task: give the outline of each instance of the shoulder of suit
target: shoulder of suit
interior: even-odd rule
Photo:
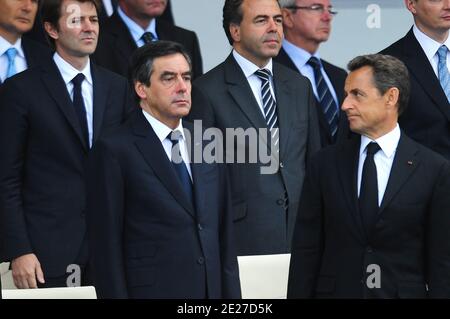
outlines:
[[[278,80],[291,79],[295,79],[300,80],[300,82],[310,83],[308,79],[299,72],[295,71],[288,67],[273,60],[273,71],[275,79]]]
[[[103,80],[106,80],[114,82],[119,82],[128,83],[128,80],[123,76],[109,70],[99,65],[94,63],[93,66],[94,67],[96,71]]]
[[[168,22],[161,19],[157,19],[156,22],[156,30],[163,30],[163,32],[165,32],[176,35],[184,37],[196,37],[196,33],[195,32],[172,24]]]
[[[337,66],[323,59],[321,59],[323,65],[327,72],[332,71],[345,76],[347,75],[347,73],[344,69]]]

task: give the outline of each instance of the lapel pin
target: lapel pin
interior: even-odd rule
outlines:
[[[413,165],[413,161],[407,161],[408,166],[409,165]]]

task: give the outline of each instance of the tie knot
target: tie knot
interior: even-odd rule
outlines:
[[[377,153],[381,148],[377,143],[373,142],[372,142],[368,144],[366,149],[367,153],[367,155],[373,155]]]
[[[312,67],[315,69],[320,69],[321,67],[321,63],[319,59],[313,56],[308,60],[308,62],[307,63]]]
[[[262,81],[269,81],[271,74],[270,70],[266,69],[258,69],[254,74],[258,76]]]
[[[150,32],[144,32],[141,38],[144,42],[146,44],[150,43],[156,40],[155,36]]]
[[[182,135],[180,131],[179,130],[175,130],[168,134],[167,139],[172,142],[173,146],[174,145],[178,144],[179,141],[182,137]]]
[[[82,82],[83,82],[85,78],[84,74],[81,73],[77,74],[72,80],[72,84],[73,82],[74,86],[80,86]]]
[[[8,60],[9,61],[10,61],[14,60],[15,56],[16,56],[17,52],[16,48],[9,48],[6,52],[6,53]]]

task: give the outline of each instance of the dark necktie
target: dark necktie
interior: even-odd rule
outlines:
[[[182,137],[180,131],[174,131],[168,135],[167,138],[172,144],[171,153],[171,162],[174,169],[179,179],[184,190],[192,204],[194,204],[194,199],[191,179],[185,163],[182,158],[180,150],[180,146],[179,141]]]
[[[366,152],[367,154],[364,163],[361,178],[361,183],[359,201],[359,206],[363,224],[366,230],[366,234],[369,234],[372,227],[376,220],[379,208],[378,203],[378,195],[377,172],[376,166],[374,160],[374,155],[382,148],[376,143],[372,142],[367,145]]]
[[[270,80],[271,74],[269,70],[265,69],[260,69],[254,73],[260,78],[261,82],[261,93],[263,104],[264,115],[266,120],[267,125],[270,131],[272,138],[273,145],[278,152],[279,148],[278,142],[279,140],[278,131],[279,133],[278,127],[277,106],[274,98],[270,89]]]
[[[81,86],[83,81],[84,81],[85,77],[82,73],[80,73],[71,80],[74,86],[73,95],[73,103],[76,113],[78,117],[83,136],[87,144],[88,149],[90,147],[89,138],[88,126],[87,122],[86,111],[83,98]]]
[[[308,60],[308,64],[313,68],[318,98],[319,103],[322,109],[322,111],[329,126],[332,137],[334,137],[337,131],[338,125],[338,108],[335,102],[328,86],[322,74],[321,69],[321,63],[319,59],[315,57],[312,57]]]
[[[156,39],[154,35],[150,32],[144,32],[144,33],[141,38],[144,42],[146,44],[156,41]]]

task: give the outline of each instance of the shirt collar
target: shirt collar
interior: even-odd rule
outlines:
[[[307,65],[307,63],[312,56],[317,57],[320,61],[320,57],[318,53],[319,52],[316,52],[312,55],[307,51],[302,48],[296,46],[290,42],[288,40],[284,39],[282,44],[283,48],[291,59],[292,59],[297,68],[300,69]]]
[[[24,52],[22,46],[22,39],[20,36],[19,39],[13,44],[12,44],[2,37],[0,35],[0,56],[1,56],[9,49],[13,47],[17,50],[17,55],[23,58],[25,58]]]
[[[135,42],[137,42],[141,39],[143,34],[146,32],[151,32],[156,39],[158,39],[156,32],[156,19],[152,19],[149,25],[145,30],[125,14],[122,9],[118,6],[117,12],[128,28]]]
[[[158,138],[162,143],[172,131],[178,131],[182,134],[182,139],[186,141],[182,123],[182,120],[179,121],[179,124],[175,130],[173,130],[169,127],[157,119],[147,112],[143,110],[142,111],[145,117],[152,127]]]
[[[376,142],[380,147],[383,152],[387,158],[391,158],[394,154],[398,145],[400,138],[401,133],[398,123],[395,128],[391,131],[375,140],[373,140],[366,136],[362,135],[361,137],[360,156],[363,154],[367,146],[371,142]]]
[[[436,54],[438,50],[442,45],[446,45],[449,50],[450,50],[450,37],[448,37],[444,43],[440,43],[431,38],[420,30],[416,25],[415,23],[413,27],[413,32],[417,40],[420,44],[426,55],[429,61],[430,60],[431,61]]]
[[[240,66],[246,77],[247,78],[253,75],[256,71],[260,69],[258,66],[241,55],[235,50],[233,50],[232,54],[239,66]],[[273,76],[273,63],[271,58],[268,63],[263,69],[268,69],[271,73]]]
[[[53,59],[59,70],[61,74],[66,85],[73,80],[73,79],[77,74],[81,73],[84,75],[87,82],[92,85],[93,84],[90,65],[90,61],[88,59],[88,62],[85,67],[82,71],[80,71],[75,68],[61,57],[57,52],[55,52],[53,58]]]

